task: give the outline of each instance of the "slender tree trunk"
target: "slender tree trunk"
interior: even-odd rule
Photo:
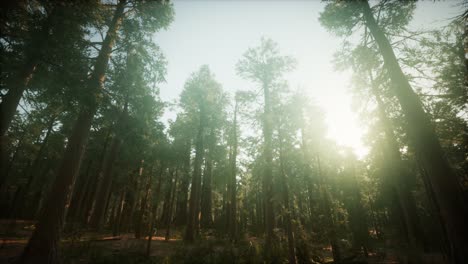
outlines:
[[[19,151],[23,145],[23,141],[26,135],[27,130],[24,128],[20,137],[19,138],[17,145],[14,151],[11,159],[9,159],[7,153],[6,149],[7,145],[7,138],[5,137],[0,137],[0,140],[2,140],[0,147],[0,155],[2,155],[0,161],[1,162],[0,167],[0,193],[1,195],[5,194],[6,184],[11,170],[19,154]]]
[[[213,226],[212,203],[212,176],[213,166],[212,153],[214,149],[215,140],[214,129],[211,129],[208,145],[208,152],[206,156],[206,165],[205,172],[203,176],[203,183],[201,197],[201,216],[200,223],[202,228],[210,228]]]
[[[369,256],[368,255],[368,228],[364,209],[361,202],[361,195],[359,186],[356,178],[354,164],[355,161],[353,159],[345,170],[351,171],[347,177],[348,183],[344,191],[345,198],[344,203],[346,209],[348,213],[349,225],[353,236],[353,240],[352,245],[354,251],[360,252],[362,248],[365,257]]]
[[[107,224],[108,220],[108,217],[107,217],[110,204],[111,204],[111,200],[114,186],[113,185],[113,180],[111,177],[111,181],[109,184],[110,187],[109,188],[108,194],[106,198],[105,206],[103,212],[103,216],[101,222],[101,227]]]
[[[236,99],[234,114],[233,125],[232,138],[233,136],[232,142],[233,141],[231,148],[230,166],[228,184],[227,211],[228,209],[228,230],[231,240],[237,240],[237,202],[236,179],[237,169],[236,167],[238,142],[237,135],[237,119],[238,105],[239,103],[237,97]]]
[[[121,143],[120,139],[116,136],[113,137],[109,152],[104,162],[103,169],[101,173],[101,181],[98,188],[97,195],[94,205],[89,224],[91,228],[97,230],[101,230],[104,213],[104,208],[106,204],[107,198],[110,192],[112,177],[112,171]]]
[[[169,241],[170,239],[170,230],[172,222],[172,212],[173,210],[176,193],[178,180],[178,168],[176,168],[174,181],[172,190],[171,191],[171,199],[168,212],[167,215],[166,224],[166,228],[165,241]]]
[[[89,189],[91,188],[90,184],[92,176],[91,176],[90,172],[93,161],[94,160],[90,159],[87,166],[86,170],[83,176],[83,185],[80,191],[75,193],[74,198],[73,198],[75,201],[74,205],[72,202],[73,207],[71,207],[69,211],[67,216],[68,220],[76,221],[80,218],[77,217],[81,216],[82,209],[87,195],[89,195],[90,190]]]
[[[73,129],[72,135],[69,139],[62,162],[48,197],[44,205],[44,210],[39,218],[37,226],[24,251],[20,259],[20,263],[58,263],[57,249],[60,238],[60,233],[63,223],[65,205],[68,194],[73,184],[75,176],[79,169],[84,148],[87,142],[89,132],[93,118],[97,110],[97,102],[93,102],[91,107],[83,108],[80,113]],[[124,14],[125,1],[120,1],[117,7],[102,47],[95,64],[94,70],[88,84],[89,90],[97,97],[100,93],[104,80],[108,62],[111,54],[113,45],[117,36],[117,32]]]
[[[149,230],[146,253],[148,257],[149,256],[151,251],[151,246],[152,238],[154,233],[153,231],[157,217],[157,212],[159,201],[160,192],[162,181],[162,176],[164,172],[165,166],[164,168],[165,165],[161,162],[160,172],[158,176],[158,180],[155,191],[154,203],[150,214],[150,219]]]
[[[163,204],[162,213],[159,220],[159,224],[164,227],[165,226],[166,226],[167,215],[169,210],[170,204],[171,194],[173,185],[173,179],[175,174],[175,170],[177,170],[173,167],[169,169],[169,178],[167,179],[165,191],[165,195],[163,200]]]
[[[128,204],[131,204],[128,216],[128,228],[129,232],[131,230],[135,231],[136,229],[136,224],[138,219],[135,217],[137,216],[139,212],[139,208],[137,209],[138,204],[141,200],[141,187],[140,183],[142,183],[143,179],[142,179],[144,167],[144,160],[141,160],[140,167],[139,167],[137,176],[135,178],[133,192],[133,199],[131,203]]]
[[[334,262],[340,262],[342,257],[341,255],[341,251],[338,244],[338,238],[336,232],[336,227],[335,220],[333,216],[333,210],[331,196],[325,183],[325,179],[321,169],[320,158],[318,155],[317,157],[318,173],[321,183],[320,183],[324,214],[328,223],[328,236],[331,245],[333,258]]]
[[[205,114],[204,110],[202,108],[200,111],[200,120],[197,137],[196,144],[194,166],[194,172],[193,172],[191,188],[189,204],[189,210],[188,221],[186,230],[184,240],[188,242],[195,242],[195,237],[198,233],[199,227],[200,196],[201,182],[201,167],[203,158],[204,146]]]
[[[138,211],[137,219],[135,227],[135,237],[136,239],[140,239],[142,231],[141,229],[143,224],[143,219],[144,215],[147,210],[148,200],[149,202],[151,192],[152,178],[152,168],[149,170],[147,182],[145,189],[145,194],[143,198],[141,203],[139,213]]]
[[[452,263],[468,263],[468,226],[465,224],[468,217],[466,206],[460,185],[458,177],[454,172],[444,154],[439,141],[429,118],[424,111],[422,104],[420,100],[415,93],[401,69],[389,41],[374,19],[371,9],[367,1],[362,1],[362,8],[366,24],[378,45],[381,54],[383,58],[385,67],[389,74],[393,84],[392,88],[401,106],[407,122],[407,129],[416,150],[419,154],[421,158],[422,164],[427,171],[430,184],[434,192],[436,200],[439,204],[444,224],[451,246],[450,258]]]
[[[263,153],[265,161],[263,180],[264,203],[265,209],[265,256],[267,260],[270,260],[272,251],[272,245],[274,237],[273,229],[275,225],[273,191],[273,173],[272,169],[273,165],[272,143],[273,123],[271,109],[270,86],[265,82],[263,86],[264,96],[264,116],[263,125],[264,147],[264,153]]]
[[[179,190],[177,200],[175,223],[178,226],[185,225],[187,222],[187,211],[188,195],[190,175],[190,156],[191,144],[189,140],[186,144],[186,148],[183,160],[183,173],[181,181],[179,186]]]
[[[282,146],[282,138],[280,129],[278,129],[279,137],[279,143],[280,147],[279,151],[280,167],[281,181],[283,192],[283,204],[285,212],[285,223],[288,242],[288,259],[290,264],[297,264],[296,257],[296,250],[294,234],[293,227],[291,219],[291,211],[289,197],[289,193],[285,168]]]

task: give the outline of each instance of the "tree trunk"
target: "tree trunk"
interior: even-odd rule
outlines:
[[[120,234],[120,227],[123,209],[124,209],[126,192],[126,188],[124,187],[121,191],[117,209],[115,213],[113,222],[112,229],[113,236],[116,236]]]
[[[320,179],[320,186],[323,204],[323,209],[326,220],[328,222],[327,231],[329,240],[331,245],[333,258],[334,262],[340,262],[342,257],[341,255],[341,251],[338,244],[338,238],[336,233],[335,220],[333,216],[333,210],[331,196],[325,183],[325,178],[322,173],[320,161],[320,157],[317,155],[317,161],[318,175]]]
[[[395,196],[398,207],[401,212],[399,213],[403,218],[403,224],[407,237],[407,241],[410,247],[412,262],[417,263],[421,261],[420,256],[422,253],[422,244],[424,241],[418,215],[417,214],[417,208],[413,196],[409,187],[404,178],[409,176],[407,171],[405,170],[397,142],[390,121],[387,117],[385,107],[371,73],[369,71],[369,75],[372,91],[377,102],[377,106],[383,129],[385,136],[386,146],[383,155],[388,164],[387,171],[394,172],[390,177],[391,187]]]
[[[144,215],[147,210],[148,200],[149,202],[151,192],[152,178],[152,168],[149,170],[147,182],[145,189],[145,194],[142,200],[139,212],[138,213],[135,228],[135,237],[136,239],[140,239],[141,235],[141,230],[143,223],[143,219]]]
[[[228,184],[227,210],[228,210],[227,218],[228,224],[228,230],[231,240],[237,240],[237,200],[236,181],[237,151],[238,146],[237,131],[237,119],[238,105],[239,103],[237,97],[236,100],[234,112],[233,129],[232,133],[233,141],[231,148],[230,166]]]
[[[280,129],[278,129],[279,137],[279,152],[280,166],[281,182],[283,193],[283,204],[285,212],[285,222],[288,244],[288,259],[290,264],[297,264],[296,255],[296,248],[295,244],[294,233],[291,218],[291,211],[289,197],[289,192],[287,183],[287,179],[285,169],[284,159],[282,151],[282,138]]]
[[[176,168],[173,167],[169,169],[169,176],[166,183],[165,194],[163,201],[163,204],[162,213],[159,219],[159,224],[164,227],[166,224],[167,217],[170,205],[171,195],[173,184],[173,178],[175,174]]]
[[[174,181],[172,190],[171,191],[171,199],[168,212],[167,215],[166,224],[166,228],[165,241],[169,241],[170,239],[170,230],[172,222],[172,213],[175,199],[177,187],[178,179],[178,168],[176,168]]]
[[[79,191],[77,190],[73,196],[74,203],[72,200],[72,204],[69,211],[68,210],[67,219],[68,220],[76,221],[82,218],[77,218],[79,217],[83,207],[86,196],[87,195],[88,195],[90,191],[88,190],[91,188],[90,184],[92,176],[91,177],[90,171],[93,161],[94,160],[90,159],[87,166],[83,176],[82,175],[83,181],[82,186]]]
[[[265,256],[268,261],[270,261],[272,251],[272,245],[274,237],[273,231],[275,224],[274,212],[273,187],[272,154],[272,143],[273,123],[271,109],[270,86],[265,82],[263,86],[264,98],[264,112],[263,125],[264,147],[264,154],[265,163],[263,179],[263,188],[265,215]]]
[[[459,182],[459,179],[450,166],[444,154],[437,136],[429,118],[425,113],[421,102],[413,90],[406,77],[402,71],[389,41],[374,19],[371,9],[367,1],[362,1],[362,8],[366,24],[377,43],[384,61],[384,65],[388,72],[393,84],[392,88],[401,106],[408,125],[407,128],[410,138],[421,158],[422,164],[426,170],[428,175],[429,181],[441,210],[441,214],[444,221],[444,225],[451,244],[450,260],[454,263],[468,263],[468,227],[466,223],[468,216],[464,199]]]
[[[154,203],[150,214],[150,218],[149,231],[147,244],[147,248],[146,252],[148,257],[150,255],[152,238],[153,236],[153,229],[155,225],[157,215],[157,211],[159,202],[160,191],[162,182],[162,177],[165,168],[163,163],[161,161],[160,168],[160,172],[158,176],[158,182],[155,191]]]
[[[190,156],[191,144],[189,140],[186,144],[186,148],[183,160],[183,173],[181,181],[179,186],[179,190],[177,199],[177,203],[175,221],[175,225],[179,226],[187,224],[187,212],[188,194],[190,175]]]
[[[47,126],[47,131],[42,142],[37,154],[31,166],[29,167],[28,172],[28,183],[25,187],[23,195],[21,198],[21,202],[18,204],[22,207],[19,215],[23,217],[24,217],[25,210],[25,206],[24,202],[26,201],[26,197],[28,194],[31,183],[33,182],[36,174],[40,166],[40,162],[43,157],[50,135],[53,130],[53,126],[55,122],[56,118],[56,115],[53,115],[50,119]]]
[[[194,170],[192,180],[190,196],[189,205],[189,210],[188,221],[186,230],[184,240],[188,242],[194,242],[195,237],[198,233],[199,227],[200,196],[201,182],[201,167],[203,158],[204,146],[204,140],[205,118],[205,113],[201,106],[200,114],[200,118],[195,151],[196,151],[194,163]]]
[[[102,177],[97,192],[97,196],[94,205],[89,224],[91,228],[99,231],[101,228],[104,214],[104,210],[108,196],[110,191],[112,179],[112,171],[121,143],[120,139],[116,136],[113,137],[109,152],[104,162],[103,169],[101,173]]]
[[[212,157],[214,149],[215,140],[214,129],[212,129],[209,137],[208,148],[208,152],[206,156],[206,163],[205,172],[203,176],[203,183],[201,197],[201,216],[200,223],[202,228],[210,228],[213,226],[212,203],[212,178],[213,164]]]
[[[33,162],[30,165],[26,171],[28,176],[27,177],[27,183],[23,186],[21,186],[18,195],[14,201],[11,211],[10,209],[13,218],[24,217],[26,206],[27,197],[29,192],[29,189],[34,180],[36,173],[39,168],[39,164],[45,150],[46,145],[51,132],[52,132],[54,122],[56,117],[54,115],[50,120],[47,127],[47,131],[45,136],[41,143],[39,150],[36,155]]]
[[[82,109],[74,126],[73,131],[66,148],[62,162],[48,197],[44,205],[44,209],[36,227],[21,257],[20,263],[58,263],[57,248],[60,238],[60,233],[63,223],[65,205],[68,194],[73,184],[75,176],[79,169],[84,148],[87,142],[89,132],[93,118],[97,110],[97,102],[93,102],[90,107]],[[125,1],[120,1],[116,9],[101,50],[96,61],[93,72],[88,84],[89,90],[96,96],[100,95],[113,45],[117,36],[117,32],[124,14]]]

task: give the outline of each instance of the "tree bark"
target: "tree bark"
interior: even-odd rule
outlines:
[[[317,162],[318,176],[320,179],[320,186],[323,204],[323,209],[325,217],[328,223],[327,229],[328,237],[330,241],[331,247],[332,249],[333,261],[339,263],[342,259],[341,251],[338,244],[338,238],[336,233],[335,220],[333,216],[333,211],[331,196],[325,183],[325,178],[322,172],[320,158],[317,154]]]
[[[395,135],[386,114],[385,106],[382,100],[375,84],[371,73],[369,73],[372,89],[372,91],[377,102],[377,106],[383,129],[386,139],[386,147],[383,154],[386,160],[389,165],[387,169],[389,171],[394,171],[390,177],[391,187],[399,205],[398,207],[403,218],[403,222],[407,235],[407,240],[411,248],[412,254],[416,254],[413,257],[413,262],[420,262],[420,255],[422,252],[422,243],[424,240],[422,237],[423,232],[420,227],[419,218],[417,214],[417,208],[412,194],[405,181],[405,176],[409,176],[407,171],[403,167],[403,163]]]
[[[183,165],[183,173],[179,187],[179,192],[178,192],[175,221],[175,225],[179,226],[187,224],[187,211],[188,195],[190,175],[190,156],[191,144],[189,139],[186,144],[186,149],[184,152]]]
[[[178,180],[178,174],[179,176],[178,168],[176,168],[173,186],[172,186],[170,202],[168,212],[166,218],[167,216],[166,223],[166,228],[165,241],[169,241],[170,239],[170,230],[172,223],[172,213],[174,205]]]
[[[152,178],[152,168],[149,170],[147,182],[145,189],[145,194],[142,200],[139,211],[137,217],[137,219],[135,227],[135,237],[136,239],[140,239],[142,231],[143,219],[144,215],[147,210],[148,200],[149,202],[151,192]]]
[[[279,152],[280,166],[281,182],[283,194],[283,204],[285,212],[285,222],[288,244],[288,259],[290,264],[297,264],[296,255],[296,248],[295,243],[294,232],[292,223],[291,218],[291,212],[289,196],[289,191],[287,183],[287,179],[285,169],[282,144],[282,138],[280,128],[278,129],[279,137]]]
[[[452,263],[468,263],[468,227],[466,223],[468,216],[463,194],[460,186],[458,177],[454,172],[445,156],[430,120],[424,110],[421,102],[413,90],[406,77],[403,73],[389,41],[386,36],[373,17],[372,11],[367,1],[362,1],[362,10],[366,24],[378,45],[379,49],[384,61],[384,65],[388,72],[393,84],[392,88],[401,106],[407,122],[407,127],[408,133],[415,148],[421,158],[422,164],[427,172],[431,188],[440,207],[442,217],[444,221],[444,225],[451,244],[450,258]]]
[[[29,189],[34,180],[36,174],[39,168],[40,161],[43,156],[49,137],[52,131],[54,122],[55,122],[56,116],[52,116],[49,121],[47,127],[47,131],[41,143],[41,145],[31,165],[27,170],[28,179],[26,184],[19,195],[18,199],[16,203],[13,207],[13,210],[18,210],[18,216],[14,212],[14,217],[24,217],[25,213],[27,198],[29,191]]]
[[[206,165],[205,172],[203,176],[203,183],[201,197],[201,216],[200,223],[202,228],[210,228],[213,226],[212,203],[212,180],[213,162],[212,157],[214,149],[214,142],[215,140],[214,129],[211,129],[211,133],[210,133],[208,145],[209,145],[205,163]]]
[[[60,238],[60,232],[63,225],[64,212],[68,194],[73,184],[75,176],[79,169],[84,148],[87,142],[92,121],[97,109],[97,100],[89,106],[82,109],[74,126],[72,134],[68,142],[61,165],[59,169],[49,195],[44,205],[44,209],[36,227],[20,259],[20,263],[58,263],[58,245]],[[88,84],[88,87],[94,96],[100,96],[108,63],[117,34],[117,31],[121,23],[124,13],[125,1],[119,1],[110,26],[95,64],[93,72]]]
[[[272,151],[272,137],[273,123],[271,109],[271,101],[269,84],[265,82],[263,85],[264,99],[263,133],[264,139],[264,154],[265,163],[263,179],[263,188],[265,215],[265,256],[267,260],[270,260],[272,251],[272,245],[274,237],[274,233],[273,230],[275,225],[273,199],[273,173],[272,168],[273,164]]]
[[[160,168],[160,172],[158,176],[158,182],[155,190],[155,194],[154,201],[151,212],[150,217],[149,231],[146,252],[148,257],[150,255],[152,238],[153,236],[153,229],[155,225],[157,215],[157,211],[159,202],[160,191],[162,182],[162,176],[164,172],[165,166],[161,161]]]
[[[232,137],[233,137],[232,141],[230,163],[229,177],[228,181],[227,202],[228,219],[227,220],[230,239],[235,241],[237,238],[237,202],[236,179],[237,169],[236,167],[238,142],[237,135],[237,115],[239,104],[237,97],[236,99],[234,113],[233,126]]]
[[[105,210],[104,210],[111,187],[113,167],[118,154],[121,143],[120,139],[116,136],[113,137],[109,152],[104,162],[103,169],[101,173],[102,177],[97,192],[97,196],[94,205],[89,224],[91,228],[99,231],[102,227],[102,223]]]
[[[201,105],[198,131],[196,143],[196,151],[194,163],[194,170],[192,178],[191,190],[190,194],[189,207],[188,221],[186,230],[184,240],[190,243],[195,242],[195,237],[198,233],[199,227],[200,196],[201,182],[201,167],[204,154],[204,142],[205,118],[205,113]]]

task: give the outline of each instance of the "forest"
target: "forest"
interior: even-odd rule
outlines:
[[[331,0],[327,1],[237,1],[99,0],[9,0],[0,2],[0,263],[32,264],[37,263],[237,263],[342,264],[411,263],[468,264],[468,1]],[[328,85],[319,86],[321,75],[344,86],[335,91]],[[353,136],[363,149],[340,143],[340,139]],[[301,71],[315,80],[312,85],[299,85]],[[347,114],[333,120],[329,109],[342,109]],[[261,25],[278,33],[278,38],[256,28]],[[270,16],[278,23],[270,26],[263,17]],[[293,18],[310,18],[298,26]],[[426,25],[423,29],[412,26],[415,21]],[[427,23],[436,14],[442,19]],[[337,98],[346,98],[350,108]],[[183,33],[172,35],[184,25]],[[309,59],[312,68],[303,65]],[[329,100],[321,101],[326,92]]]

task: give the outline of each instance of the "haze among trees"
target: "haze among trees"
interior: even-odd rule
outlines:
[[[0,172],[0,262],[5,263],[330,263],[468,263],[468,11],[467,1],[452,1],[461,10],[440,26],[433,24],[426,30],[413,30],[409,26],[418,7],[417,1],[351,1],[335,0],[322,2],[317,22],[341,43],[331,60],[337,77],[350,73],[349,94],[365,136],[361,139],[369,151],[364,156],[356,155],[356,149],[341,145],[327,133],[327,113],[310,92],[292,85],[287,77],[301,67],[297,58],[281,49],[280,41],[259,33],[231,66],[234,77],[249,85],[240,88],[221,81],[214,66],[202,63],[187,76],[177,101],[163,100],[160,94],[166,82],[171,63],[158,43],[158,32],[171,30],[171,24],[180,19],[171,1],[114,0],[104,1],[61,1],[23,0],[2,2],[0,12]],[[191,43],[192,35],[179,41]]]

